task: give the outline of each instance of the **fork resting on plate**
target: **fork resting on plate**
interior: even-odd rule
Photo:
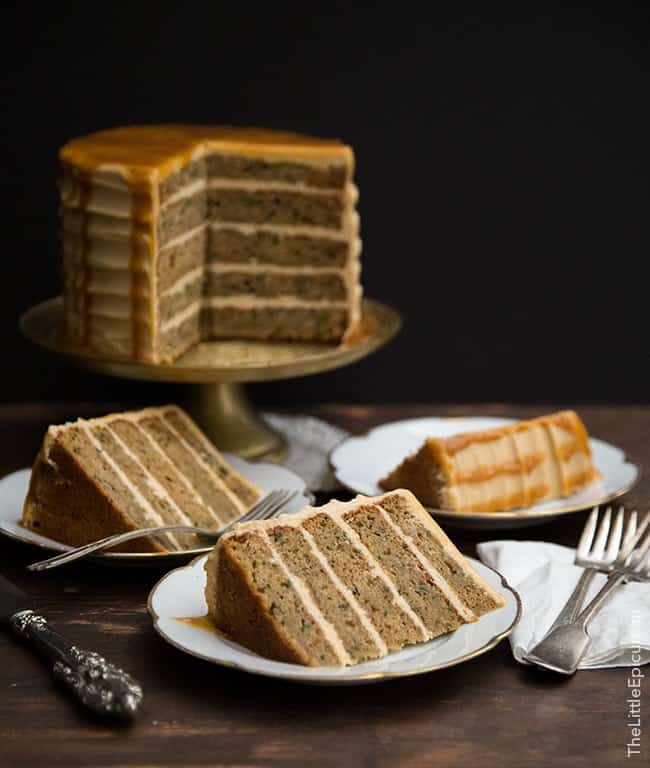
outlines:
[[[97,553],[128,541],[142,537],[170,533],[185,533],[197,535],[215,542],[223,535],[232,529],[235,524],[272,518],[281,512],[292,499],[297,495],[297,491],[280,489],[272,491],[243,515],[230,523],[224,528],[218,531],[186,525],[170,525],[151,528],[144,528],[113,535],[31,564],[26,567],[29,571],[39,572],[49,570]]]

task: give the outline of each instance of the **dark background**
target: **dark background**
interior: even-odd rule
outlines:
[[[527,7],[515,14],[423,11],[434,5],[396,3],[364,8],[347,3],[99,3],[22,4],[4,12],[2,209],[4,213],[1,316],[3,339],[1,399],[161,401],[176,396],[173,386],[118,381],[82,372],[25,342],[17,332],[17,316],[32,304],[58,293],[60,261],[56,237],[58,147],[76,135],[120,124],[155,122],[249,123],[341,138],[356,148],[366,294],[395,306],[406,320],[402,335],[382,352],[338,372],[254,387],[257,402],[280,404],[320,401],[648,401],[648,176],[649,13],[647,9],[568,9],[549,15]]]

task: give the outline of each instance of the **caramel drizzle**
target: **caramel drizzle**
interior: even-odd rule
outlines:
[[[553,429],[553,424],[545,421],[544,426],[547,432],[555,461],[558,471],[562,493],[564,495],[568,494],[568,486],[564,464]]]
[[[132,355],[138,359],[143,356],[145,339],[143,329],[148,323],[149,308],[147,304],[147,286],[152,291],[154,285],[149,285],[152,281],[146,271],[146,263],[149,259],[154,237],[152,212],[153,204],[153,192],[146,180],[132,179],[129,184],[132,196],[131,215],[131,253],[129,269],[131,277],[131,293]]]
[[[82,279],[81,290],[81,343],[82,347],[88,346],[89,340],[90,308],[90,300],[89,287],[90,279],[88,259],[89,246],[87,206],[90,194],[90,181],[78,172],[77,179],[79,186],[81,219],[80,226],[80,238]]]
[[[526,480],[527,474],[534,467],[543,461],[543,456],[539,455],[534,455],[522,456],[516,437],[516,431],[513,430],[510,435],[516,462],[521,468],[518,473],[521,483],[521,489],[525,500],[525,504],[528,504],[530,495]]]
[[[455,478],[455,483],[472,483],[488,481],[495,477],[508,474],[517,475],[524,475],[529,474],[545,460],[543,454],[529,454],[525,456],[519,456],[519,452],[517,448],[517,461],[506,463],[499,465],[485,465],[464,473],[458,473]]]

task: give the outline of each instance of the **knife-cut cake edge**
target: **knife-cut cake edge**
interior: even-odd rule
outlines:
[[[72,546],[79,546],[107,536],[140,528],[184,524],[219,530],[246,512],[261,496],[260,490],[233,469],[187,414],[176,406],[169,405],[52,426],[48,429],[33,468],[22,517],[23,526],[41,535]],[[164,539],[142,538],[121,546],[122,551],[142,552],[181,549],[197,544],[195,536],[167,534]]]
[[[307,507],[302,512],[265,521],[241,524],[223,536],[206,560],[206,601],[212,622],[232,639],[267,658],[311,666],[344,666],[378,658],[411,644],[424,642],[460,627],[505,604],[504,598],[482,579],[409,491],[399,490],[374,498],[358,496],[351,502],[332,501],[321,507]]]

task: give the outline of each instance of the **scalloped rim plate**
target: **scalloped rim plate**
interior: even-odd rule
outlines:
[[[497,571],[472,558],[466,558],[485,580],[505,597],[506,605],[481,617],[477,622],[463,626],[453,632],[425,643],[411,646],[377,660],[348,667],[311,667],[274,661],[261,656],[221,635],[182,620],[205,617],[207,610],[204,596],[205,578],[204,564],[207,556],[201,556],[189,564],[168,573],[156,584],[149,595],[148,608],[155,630],[170,644],[181,651],[216,664],[255,674],[309,684],[344,685],[370,683],[425,673],[451,666],[470,660],[490,650],[511,633],[521,616],[521,600],[517,593]]]
[[[416,451],[427,437],[445,437],[462,432],[488,429],[514,423],[515,419],[487,417],[447,418],[428,417],[391,422],[378,426],[363,435],[346,438],[330,452],[330,463],[337,479],[345,487],[357,493],[374,496],[384,492],[377,484],[379,479],[384,476],[408,455]],[[629,462],[621,449],[596,438],[589,438],[595,464],[602,474],[601,480],[568,497],[537,504],[529,508],[498,512],[457,512],[449,510],[428,509],[436,518],[456,526],[483,528],[507,528],[538,523],[556,517],[606,503],[630,490],[639,480],[642,468]]]
[[[21,542],[34,545],[50,551],[64,552],[73,548],[35,533],[22,527],[20,523],[23,505],[29,484],[32,469],[21,469],[0,479],[0,534]],[[300,477],[283,466],[262,462],[250,462],[237,456],[223,452],[223,456],[235,470],[257,485],[266,493],[279,488],[298,491],[298,495],[287,506],[282,512],[295,512],[312,502],[313,498],[307,489],[305,483]],[[164,562],[185,563],[192,558],[209,551],[212,546],[174,552],[116,553],[104,553],[87,559],[99,560],[107,563],[128,565],[141,564],[159,565]]]

